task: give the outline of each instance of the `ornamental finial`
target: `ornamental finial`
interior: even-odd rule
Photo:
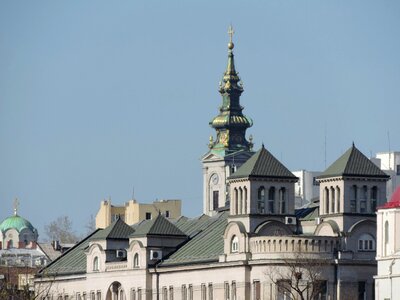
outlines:
[[[228,49],[231,50],[234,48],[234,44],[232,40],[234,33],[235,33],[231,24],[228,29],[228,34],[230,38],[230,40],[228,44]]]
[[[14,211],[14,215],[17,216],[18,209],[19,205],[19,201],[18,198],[15,198],[13,202]]]

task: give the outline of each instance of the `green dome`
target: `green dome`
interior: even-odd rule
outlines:
[[[5,219],[0,225],[0,231],[4,232],[8,230],[9,229],[16,229],[20,233],[23,229],[27,228],[33,231],[37,231],[36,230],[30,222],[23,218],[17,215],[15,215]]]

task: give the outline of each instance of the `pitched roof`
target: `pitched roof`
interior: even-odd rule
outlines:
[[[123,221],[119,218],[118,218],[106,228],[98,232],[91,238],[94,239],[128,239],[129,235],[133,233],[134,229],[128,225]]]
[[[154,235],[158,235],[181,236],[187,236],[180,229],[169,221],[162,215],[158,215],[157,218],[143,222],[138,226],[133,234],[131,234],[132,237],[141,236]]]
[[[292,174],[285,166],[268,151],[264,148],[264,144],[261,149],[258,151],[241,166],[229,179],[248,177],[269,177],[274,178],[278,177],[281,178],[296,179],[297,177]]]
[[[350,148],[340,157],[325,170],[318,178],[324,178],[338,176],[352,176],[375,177],[387,178],[390,177],[381,170],[363,154],[357,149],[353,143],[352,147]]]
[[[381,209],[398,208],[400,207],[400,187],[397,187],[397,188],[391,197],[390,201],[386,203],[382,206],[377,209]]]
[[[193,219],[179,219],[176,224],[181,228],[187,228],[186,234],[190,235],[191,237],[187,243],[186,243],[165,260],[160,263],[160,267],[166,266],[181,265],[218,261],[220,255],[224,253],[224,241],[223,236],[227,223],[227,218],[229,214],[227,211],[223,211],[212,217],[203,216]]]

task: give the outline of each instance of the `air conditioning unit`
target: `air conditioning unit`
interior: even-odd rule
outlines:
[[[118,249],[120,250],[116,250],[116,257],[119,258],[126,258],[127,256],[127,254],[125,250],[123,249]]]
[[[285,224],[290,225],[296,225],[296,218],[294,217],[285,217]]]
[[[316,217],[315,220],[315,225],[317,225],[321,224],[322,220],[320,217]]]
[[[162,251],[160,250],[150,250],[150,260],[161,260],[162,256]]]

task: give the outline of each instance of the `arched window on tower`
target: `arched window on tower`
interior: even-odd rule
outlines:
[[[275,212],[274,205],[275,207],[275,187],[270,187],[268,193],[268,212],[272,214],[276,213]]]
[[[326,186],[324,190],[325,198],[325,213],[328,214],[329,214],[330,200],[329,194],[329,190]]]
[[[286,212],[286,190],[283,186],[279,191],[279,210],[280,214],[285,214]]]
[[[337,185],[336,190],[336,212],[339,213],[342,211],[340,209],[341,205],[341,196],[340,189]]]
[[[135,268],[139,268],[140,266],[139,255],[140,254],[136,253],[135,252],[133,262],[133,267]]]
[[[243,205],[243,190],[240,186],[239,191],[238,207],[238,214],[242,214],[243,212],[242,213]]]
[[[257,212],[260,213],[265,213],[265,189],[262,185],[258,190],[257,208]]]
[[[361,192],[360,207],[360,213],[366,213],[367,211],[367,205],[368,187],[365,185],[364,185]]]
[[[99,271],[99,259],[97,255],[93,260],[93,271]]]
[[[371,190],[371,197],[370,208],[372,213],[374,213],[376,211],[378,195],[378,190],[377,186],[373,186]]]
[[[248,198],[247,189],[245,186],[243,189],[244,195],[243,208],[242,206],[243,212],[243,214],[247,214],[247,200]]]
[[[235,235],[234,235],[231,240],[231,253],[237,253],[239,250],[239,241],[237,236]]]
[[[335,191],[334,187],[332,187],[330,188],[331,198],[331,212],[334,213],[336,212],[336,202]]]

